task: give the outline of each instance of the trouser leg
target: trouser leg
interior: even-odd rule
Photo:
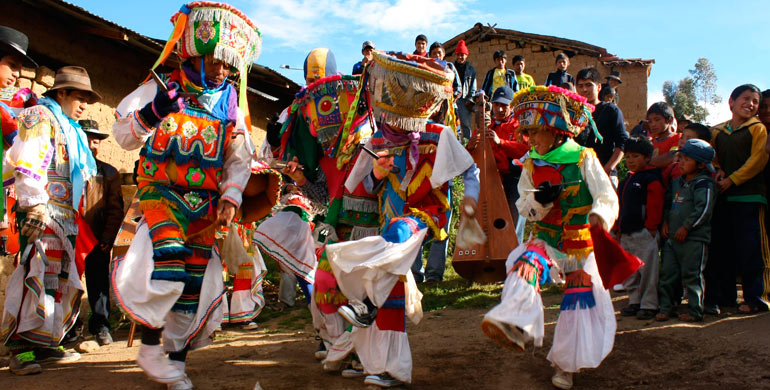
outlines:
[[[684,286],[687,294],[689,313],[693,318],[703,318],[704,313],[703,298],[704,287],[703,272],[707,262],[708,256],[708,247],[706,243],[697,241],[686,242],[682,245],[684,249],[682,254],[681,275]]]
[[[106,253],[96,246],[85,259],[85,268],[86,288],[91,311],[91,315],[88,322],[88,329],[90,334],[97,334],[103,326],[109,328],[109,253]]]
[[[680,278],[681,267],[677,256],[677,252],[674,247],[679,244],[674,243],[670,240],[667,240],[662,249],[658,292],[659,300],[659,307],[661,313],[670,315],[674,313],[679,302],[679,298],[681,289]]]
[[[732,225],[734,229],[740,229],[740,234],[734,234],[734,243],[736,251],[735,256],[739,261],[738,271],[741,276],[744,301],[751,306],[763,310],[768,310],[768,296],[769,284],[766,275],[769,264],[768,246],[764,224],[764,205],[757,203],[742,203],[734,202],[731,206],[731,213]]]

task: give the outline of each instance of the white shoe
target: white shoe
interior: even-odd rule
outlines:
[[[194,387],[190,379],[186,374],[183,379],[180,381],[168,384],[167,387],[168,390],[189,390],[194,389]]]
[[[571,389],[573,386],[573,374],[562,370],[556,366],[556,371],[552,378],[552,384],[556,387],[560,389],[567,390]]]
[[[484,318],[481,325],[483,332],[491,339],[495,342],[509,349],[516,349],[525,350],[525,346],[531,337],[528,336],[521,328],[489,318]]]
[[[618,292],[622,292],[626,291],[626,290],[625,286],[621,283],[620,284],[616,284],[612,287],[613,291]]]
[[[149,378],[157,382],[165,384],[169,384],[181,381],[185,378],[184,371],[180,371],[168,358],[160,345],[149,345],[141,344],[137,358],[137,363]]]
[[[342,369],[341,376],[349,379],[358,378],[365,376],[363,369],[357,369],[352,366],[348,366],[350,367],[343,370]]]
[[[250,321],[242,326],[242,329],[245,330],[254,330],[259,328],[258,323],[257,323],[254,321]]]

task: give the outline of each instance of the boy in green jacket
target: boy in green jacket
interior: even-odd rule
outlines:
[[[666,198],[662,235],[668,239],[663,246],[659,290],[660,311],[655,318],[659,321],[665,321],[676,312],[676,306],[681,287],[680,280],[685,286],[687,294],[689,311],[678,316],[681,321],[690,322],[701,321],[703,317],[703,272],[708,254],[708,247],[711,237],[711,218],[717,193],[715,181],[710,174],[715,171],[711,163],[715,154],[713,148],[705,141],[698,139],[689,139],[679,151],[679,166],[683,176],[673,180]]]

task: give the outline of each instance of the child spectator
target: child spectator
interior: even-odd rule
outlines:
[[[603,84],[601,89],[599,93],[599,99],[601,102],[608,103],[614,103],[615,101],[616,92],[614,88],[611,87],[607,84]]]
[[[575,79],[571,74],[567,73],[567,69],[569,65],[569,59],[567,55],[563,53],[559,53],[556,58],[556,71],[549,73],[545,82],[545,86],[553,85],[560,86],[564,83],[568,82],[575,85]]]
[[[531,75],[524,73],[525,65],[525,60],[524,56],[520,55],[515,55],[512,60],[512,67],[516,75],[516,79],[519,87],[519,89],[526,89],[536,85],[535,81]]]
[[[765,125],[766,129],[770,127],[770,89],[769,89],[762,92],[761,96],[761,100],[757,116],[760,121]]]
[[[653,144],[645,138],[631,138],[626,142],[625,161],[630,174],[619,186],[620,212],[618,221],[620,242],[623,248],[643,261],[644,265],[625,282],[629,295],[629,305],[620,310],[622,316],[635,316],[642,321],[652,319],[658,311],[658,285],[659,263],[657,232],[662,218],[665,192],[662,182],[661,170],[648,164],[653,153]]]
[[[667,102],[658,102],[651,105],[647,112],[647,120],[649,129],[649,133],[655,150],[650,164],[663,170],[664,185],[668,186],[671,180],[671,171],[675,157],[682,135],[681,133],[676,133],[673,129],[674,120],[675,120],[673,108]]]
[[[420,34],[416,37],[415,42],[415,50],[412,54],[419,55],[427,58],[428,54],[427,50],[428,46],[428,42],[427,38],[424,34]]]
[[[683,130],[678,148],[681,149],[685,142],[691,139],[700,139],[710,143],[712,133],[709,127],[699,123],[687,121],[687,125]],[[670,180],[668,183],[664,183],[668,189],[670,186],[670,182],[682,176],[679,166],[679,161],[675,160],[670,167]]]
[[[499,87],[507,87],[516,92],[518,88],[516,73],[512,70],[506,68],[507,54],[502,50],[494,51],[493,58],[496,63],[496,67],[488,71],[483,82],[482,87],[488,99]]]
[[[714,157],[714,150],[707,142],[699,139],[689,139],[679,151],[679,162],[682,176],[673,181],[666,198],[662,235],[668,239],[663,246],[660,279],[659,295],[660,313],[655,317],[659,321],[665,321],[675,315],[683,283],[688,299],[688,312],[677,316],[681,321],[690,322],[701,321],[704,315],[703,298],[703,269],[708,256],[708,248],[711,237],[711,217],[715,202],[716,185],[711,175],[714,169],[711,163]]]
[[[739,306],[738,311],[745,314],[768,310],[768,294],[770,290],[770,257],[765,229],[764,217],[767,204],[763,171],[768,158],[765,148],[767,137],[766,129],[756,116],[760,101],[760,91],[755,85],[745,84],[736,88],[730,96],[729,103],[733,119],[715,126],[711,142],[714,147],[719,168],[716,177],[720,198],[714,216],[714,236],[712,250],[714,254],[706,271],[706,313],[718,311],[716,305],[733,306],[737,299],[735,284],[737,274],[741,275],[744,303]]]

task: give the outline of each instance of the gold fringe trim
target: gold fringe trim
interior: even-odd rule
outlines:
[[[446,232],[443,228],[439,228],[431,216],[425,212],[422,211],[415,208],[409,208],[409,212],[404,215],[407,216],[414,216],[418,218],[426,224],[433,234],[435,239],[439,241],[445,240],[448,236]]]
[[[412,194],[416,193],[425,178],[430,179],[432,172],[432,167],[428,164],[424,164],[415,175],[413,175],[407,188],[408,193],[412,193]]]
[[[590,229],[586,228],[580,229],[565,229],[562,235],[563,240],[578,241],[586,241],[591,239]]]
[[[574,257],[581,260],[586,259],[591,252],[593,251],[593,246],[585,248],[565,249],[563,252],[569,256]]]

